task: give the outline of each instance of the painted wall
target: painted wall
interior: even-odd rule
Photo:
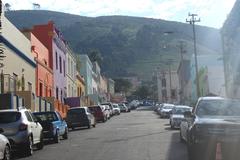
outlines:
[[[49,53],[47,48],[29,31],[25,30],[24,32],[23,30],[24,35],[31,41],[31,46],[32,54],[35,58],[36,64],[37,62],[36,73],[36,95],[42,97],[51,97],[53,93],[53,72],[49,64]]]
[[[93,71],[92,70],[93,67],[91,62],[88,56],[86,55],[80,55],[81,63],[80,74],[84,77],[85,81],[85,91],[86,95],[93,94],[92,79],[93,79],[92,74]]]
[[[63,98],[66,97],[67,84],[66,81],[66,65],[67,67],[66,60],[66,47],[65,42],[61,33],[55,26],[53,22],[51,21],[47,24],[41,25],[37,25],[33,27],[33,34],[47,47],[49,51],[50,67],[53,71],[54,83],[54,97],[55,97],[62,102],[63,102]]]
[[[66,57],[68,58],[66,58],[67,64],[66,62],[67,66],[67,75],[66,73],[67,77],[67,97],[76,97],[77,95],[76,77],[76,60],[74,56],[72,55],[74,54],[70,48],[68,46],[67,49],[67,53]]]
[[[2,36],[0,36],[1,43],[3,44],[4,48],[5,48],[4,53],[6,56],[3,61],[4,65],[5,65],[2,69],[5,75],[5,82],[4,84],[6,89],[12,91],[14,90],[14,87],[18,89],[17,85],[21,83],[22,77],[24,77],[25,84],[24,82],[20,84],[24,84],[25,91],[29,91],[30,89],[35,95],[35,69],[36,65],[34,61],[34,59],[31,53],[31,45],[29,40],[10,22],[3,15],[2,18]],[[19,88],[19,92],[23,89]]]

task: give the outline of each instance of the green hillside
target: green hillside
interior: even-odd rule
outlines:
[[[189,57],[193,52],[192,35],[192,29],[189,24],[153,19],[122,16],[109,16],[92,18],[58,12],[36,10],[32,11],[15,11],[7,12],[6,15],[12,23],[13,23],[19,28],[30,28],[32,25],[46,23],[52,19],[62,32],[65,38],[76,53],[81,54],[86,54],[92,49],[98,49],[101,53],[104,59],[103,64],[101,64],[103,73],[109,76],[113,77],[137,75],[142,78],[150,78],[154,70],[158,67],[164,68],[166,66],[163,62],[169,59],[175,60],[173,65],[176,69],[180,56],[179,46],[177,47],[179,40],[184,40],[187,44],[186,50]],[[206,27],[198,26],[197,29],[198,54],[211,54],[215,52],[220,52],[220,37],[219,30]],[[174,32],[167,35],[163,34],[166,32]]]

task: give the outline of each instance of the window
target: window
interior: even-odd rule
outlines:
[[[61,89],[61,102],[63,98],[63,91]]]
[[[162,87],[166,87],[166,79],[164,79],[166,78],[162,79]]]
[[[39,96],[42,97],[43,95],[43,84],[41,82],[39,85]]]
[[[14,73],[13,72],[14,85],[13,83],[14,87],[14,91],[17,91],[18,90],[17,83],[18,79],[18,75]]]
[[[56,87],[56,99],[60,98],[59,97],[58,92],[58,87]]]
[[[162,90],[162,97],[165,98],[167,97],[167,90]]]
[[[60,73],[62,73],[62,59],[60,55],[59,60]]]
[[[176,98],[176,91],[177,90],[173,89],[171,91],[171,98]]]
[[[27,118],[27,119],[29,122],[33,122],[33,120],[30,114],[26,111],[24,112]]]
[[[65,60],[63,60],[63,66],[64,78],[65,76]]]
[[[56,60],[56,69],[58,69],[58,54],[59,53],[55,52]]]

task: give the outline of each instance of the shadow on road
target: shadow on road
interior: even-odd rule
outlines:
[[[168,156],[167,160],[188,160],[187,152],[187,148],[185,144],[180,141],[179,133],[177,132],[176,132],[172,134],[170,145],[168,151]]]

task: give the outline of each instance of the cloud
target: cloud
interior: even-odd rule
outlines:
[[[211,17],[222,16],[225,18],[231,9],[233,5],[236,0],[173,0],[70,0],[66,1],[48,0],[4,0],[5,4],[7,2],[11,4],[13,10],[26,9],[33,9],[32,3],[39,3],[42,9],[52,10],[87,16],[91,16],[116,15],[143,16],[143,17],[158,18],[169,20],[173,20],[182,21],[178,18],[184,19],[182,18],[187,16],[188,12],[198,13],[202,17]],[[221,19],[221,22],[216,22],[215,26],[219,26],[223,23]]]

